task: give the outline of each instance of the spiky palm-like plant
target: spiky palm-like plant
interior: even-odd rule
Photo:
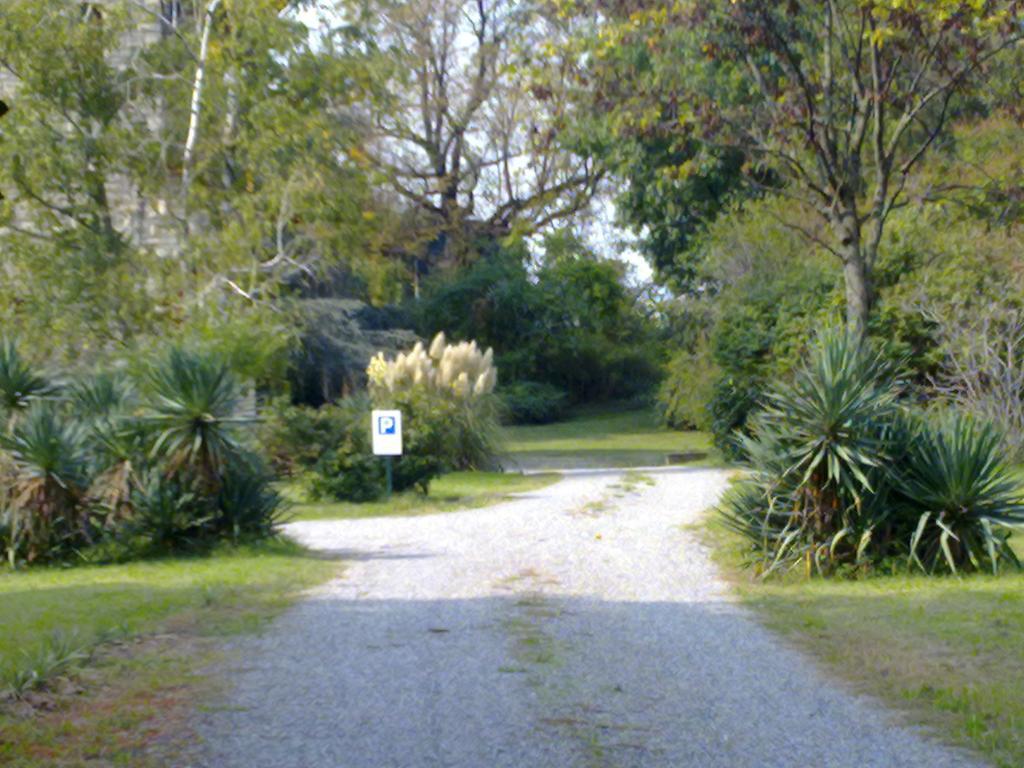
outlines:
[[[127,413],[135,403],[134,390],[129,380],[123,376],[113,372],[101,372],[72,382],[67,391],[68,399],[75,414],[80,418],[92,420],[107,420],[121,416]]]
[[[67,397],[72,413],[86,425],[92,479],[90,495],[107,513],[107,523],[113,523],[128,516],[131,511],[131,492],[145,455],[144,436],[132,414],[136,401],[134,388],[129,380],[120,374],[109,372],[102,372],[72,382],[67,390]]]
[[[34,401],[52,395],[55,388],[44,376],[33,368],[21,355],[15,342],[10,339],[0,339],[0,408],[8,428],[11,428],[19,415],[25,412]]]
[[[64,419],[55,403],[43,401],[33,404],[9,434],[0,438],[0,443],[7,453],[11,469],[10,485],[7,501],[11,532],[11,556],[20,550],[29,561],[48,558],[88,540],[88,511],[85,501],[87,481],[87,466],[82,430]]]
[[[238,416],[241,397],[239,385],[225,363],[214,357],[174,347],[160,362],[149,368],[147,379],[149,395],[144,414],[144,421],[155,433],[151,455],[164,460],[167,473],[190,472],[195,476],[204,492],[217,492],[230,465],[241,453],[242,449],[233,427],[250,420]]]
[[[951,413],[937,420],[925,423],[910,442],[902,470],[899,491],[913,528],[909,535],[909,561],[926,572],[974,570],[997,571],[1002,562],[1020,565],[1007,539],[1011,528],[1024,528],[1024,495],[1005,462],[1000,433],[991,425],[961,413]]]
[[[882,496],[889,464],[894,457],[898,419],[898,390],[892,368],[881,356],[844,331],[830,331],[820,336],[806,363],[795,372],[791,382],[778,384],[769,394],[763,411],[754,420],[754,435],[742,443],[752,475],[744,489],[727,497],[721,508],[726,523],[751,541],[764,572],[804,563],[806,570],[826,571],[838,564],[860,563],[887,511]]]

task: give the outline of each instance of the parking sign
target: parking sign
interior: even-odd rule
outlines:
[[[372,410],[372,427],[373,449],[374,454],[380,456],[402,456],[402,416],[400,411],[394,410]]]

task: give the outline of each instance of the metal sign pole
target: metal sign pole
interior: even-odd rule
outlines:
[[[402,440],[402,413],[397,410],[380,410],[374,409],[371,414],[373,453],[377,456],[385,457],[386,483],[386,495],[389,500],[393,492],[393,457],[402,455],[403,451]]]

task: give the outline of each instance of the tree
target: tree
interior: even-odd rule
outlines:
[[[872,274],[889,216],[908,201],[913,170],[948,133],[949,125],[998,58],[1021,41],[1020,4],[1014,0],[826,0],[747,0],[673,3],[637,1],[598,4],[577,48],[596,101],[617,133],[666,135],[688,145],[691,154],[672,170],[680,179],[705,177],[729,151],[743,152],[745,179],[754,189],[792,197],[796,214],[786,222],[841,260],[844,269],[848,324],[862,335],[873,303]],[[563,10],[577,14],[596,6],[572,3]],[[607,100],[605,89],[612,95],[628,94],[628,98]]]
[[[0,18],[0,74],[11,108],[0,126],[0,184],[5,198],[0,204],[0,239],[4,255],[5,279],[0,287],[0,310],[8,327],[21,328],[27,322],[49,328],[51,342],[59,342],[65,334],[86,329],[97,337],[117,338],[143,323],[144,302],[123,288],[141,283],[160,270],[134,252],[128,232],[133,221],[120,206],[119,193],[132,187],[125,177],[142,164],[146,146],[145,113],[125,71],[117,69],[112,62],[131,23],[131,13],[119,6],[102,15],[89,4],[44,0],[37,2],[11,1]]]
[[[317,275],[335,263],[360,263],[362,272],[372,271],[376,220],[366,171],[349,153],[363,138],[351,105],[366,100],[376,80],[372,60],[354,45],[320,50],[310,42],[308,29],[282,10],[296,4],[279,0],[167,3],[81,3],[70,0],[10,0],[0,18],[0,91],[11,108],[0,122],[0,242],[5,279],[0,284],[0,322],[30,339],[47,338],[56,356],[91,361],[166,333],[202,335],[245,318],[249,328],[280,327],[281,315],[271,302],[298,274]],[[170,19],[167,8],[184,12]]]
[[[579,212],[588,202],[603,174],[595,160],[568,152],[559,140],[572,108],[557,66],[536,54],[546,30],[551,30],[537,3],[508,0],[376,0],[368,4],[348,2],[350,16],[356,17],[361,6],[375,44],[393,60],[384,100],[370,107],[372,138],[365,148],[371,163],[401,202],[413,208],[415,238],[429,247],[434,261],[464,257],[469,229],[485,236],[505,236],[515,229],[532,232]]]

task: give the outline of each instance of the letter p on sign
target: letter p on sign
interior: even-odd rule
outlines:
[[[402,415],[400,411],[394,410],[373,410],[372,415],[372,431],[373,453],[379,456],[401,456],[403,451],[402,438]]]

